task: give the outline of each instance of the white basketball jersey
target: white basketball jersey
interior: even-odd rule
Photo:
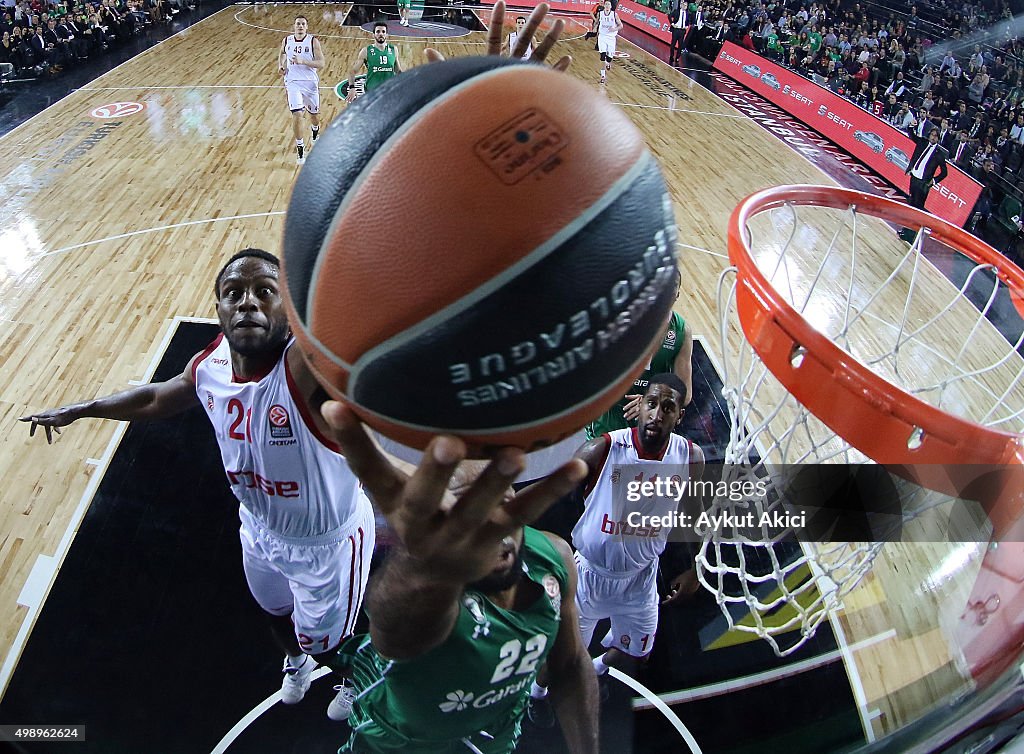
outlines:
[[[593,488],[585,498],[585,511],[571,533],[573,544],[588,562],[603,569],[618,573],[628,573],[644,570],[662,554],[672,527],[633,526],[628,523],[629,513],[636,512],[644,516],[667,516],[678,510],[679,504],[674,497],[641,496],[638,500],[626,502],[629,482],[645,481],[653,482],[657,476],[669,474],[675,484],[680,485],[688,480],[692,442],[673,433],[661,458],[649,458],[644,454],[635,428],[626,428],[606,434],[609,444],[608,453]],[[650,466],[652,471],[640,470],[642,479],[637,479],[637,466]],[[676,478],[679,467],[683,467],[683,474]]]
[[[288,35],[286,42],[286,64],[287,68],[285,82],[312,81],[318,82],[318,73],[316,69],[306,65],[295,65],[288,62],[292,57],[297,55],[302,58],[307,58],[311,60],[314,58],[313,43],[313,36],[307,33],[301,41],[295,39],[295,35]]]
[[[517,43],[519,35],[518,32],[513,31],[509,35],[508,44],[510,56],[511,55]],[[528,44],[525,52],[520,59],[529,60],[532,53],[532,44]]]
[[[606,13],[602,10],[599,15],[599,19],[598,34],[604,36],[617,34],[617,27],[615,11],[610,11]]]
[[[213,424],[229,484],[243,507],[271,532],[291,538],[317,537],[342,528],[366,501],[360,493],[360,484],[334,445],[320,435],[304,406],[293,399],[293,388],[286,361],[287,348],[270,372],[257,381],[235,381],[228,342],[221,334],[207,349],[197,362],[193,374],[198,397]]]

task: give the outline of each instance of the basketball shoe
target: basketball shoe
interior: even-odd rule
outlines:
[[[334,690],[338,692],[327,708],[327,714],[328,718],[334,721],[343,721],[349,718],[352,712],[352,708],[355,696],[353,689],[349,686],[343,684],[334,686]]]
[[[301,701],[311,684],[310,674],[316,664],[314,660],[306,655],[302,655],[302,663],[297,666],[293,665],[294,659],[286,655],[283,668],[284,676],[281,688],[281,699],[284,704],[295,704]]]
[[[299,145],[296,146],[297,155],[296,164],[301,165],[305,164],[304,147],[305,146]]]

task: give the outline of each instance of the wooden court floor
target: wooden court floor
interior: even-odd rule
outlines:
[[[174,318],[213,317],[210,283],[226,257],[245,245],[277,250],[292,182],[297,174],[284,95],[276,69],[276,52],[296,13],[305,13],[324,47],[323,114],[327,122],[344,108],[328,88],[342,79],[369,33],[344,24],[348,5],[231,6],[100,77],[0,139],[0,414],[7,429],[0,439],[0,474],[5,482],[0,500],[0,683],[6,686],[44,594],[124,428],[111,422],[85,421],[69,427],[51,448],[16,422],[18,416],[40,409],[118,391],[149,377]],[[675,201],[684,285],[678,308],[717,360],[716,280],[726,264],[726,221],[739,199],[760,188],[786,183],[831,183],[820,171],[701,86],[640,49],[622,41],[629,58],[616,63],[604,92],[631,116],[662,165]],[[973,582],[983,549],[899,545],[890,548],[832,626],[845,648],[842,656],[868,740],[896,729],[970,686],[948,628]],[[427,44],[452,57],[482,53],[482,32],[452,39],[393,38],[405,67],[422,65]],[[597,55],[576,23],[558,47],[576,58],[569,73],[597,88]],[[875,254],[895,252],[899,241],[881,225],[867,229]],[[919,588],[952,553],[958,560],[939,591]]]

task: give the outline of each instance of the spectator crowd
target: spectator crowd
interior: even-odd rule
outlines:
[[[180,0],[70,0],[64,2],[45,2],[41,0],[22,0],[13,6],[5,5],[0,20],[0,63],[11,64],[10,74],[17,78],[28,78],[46,74],[53,75],[103,53],[114,45],[120,45],[155,24],[168,23],[183,9]],[[194,0],[187,0],[189,8],[194,8]]]
[[[706,58],[714,59],[724,41],[731,41],[787,67],[846,98],[917,138],[926,138],[932,127],[940,129],[940,143],[948,152],[948,160],[983,183],[984,187],[970,226],[984,225],[1006,195],[1024,197],[1024,40],[1017,37],[1010,22],[1014,15],[1005,0],[941,0],[929,4],[893,1],[865,3],[831,0],[690,0],[688,7],[690,23],[684,47]],[[667,4],[671,19],[679,0],[646,0],[653,7]]]

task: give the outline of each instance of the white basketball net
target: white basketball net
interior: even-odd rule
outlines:
[[[985,318],[1005,289],[988,265],[980,265],[942,244],[940,250],[960,271],[964,283],[954,286],[921,252],[937,243],[922,231],[908,250],[882,222],[848,210],[788,205],[750,218],[751,255],[770,282],[806,320],[875,373],[938,408],[988,426],[1019,431],[1024,410],[1023,362],[1017,352],[1024,334],[1011,346]],[[882,546],[882,542],[799,544],[792,538],[750,538],[712,527],[705,535],[695,564],[701,584],[713,593],[731,629],[754,633],[768,642],[780,658],[797,650],[865,577]],[[768,370],[741,333],[735,308],[736,268],[728,268],[719,279],[720,352],[725,360],[723,396],[728,406],[731,427],[726,454],[725,482],[754,480],[765,475],[765,464],[870,463],[868,458],[840,438],[790,394]],[[913,486],[912,516],[949,498]],[[749,511],[751,502],[715,498],[709,513]],[[767,496],[753,501],[758,513],[783,508],[778,489],[769,488]]]

